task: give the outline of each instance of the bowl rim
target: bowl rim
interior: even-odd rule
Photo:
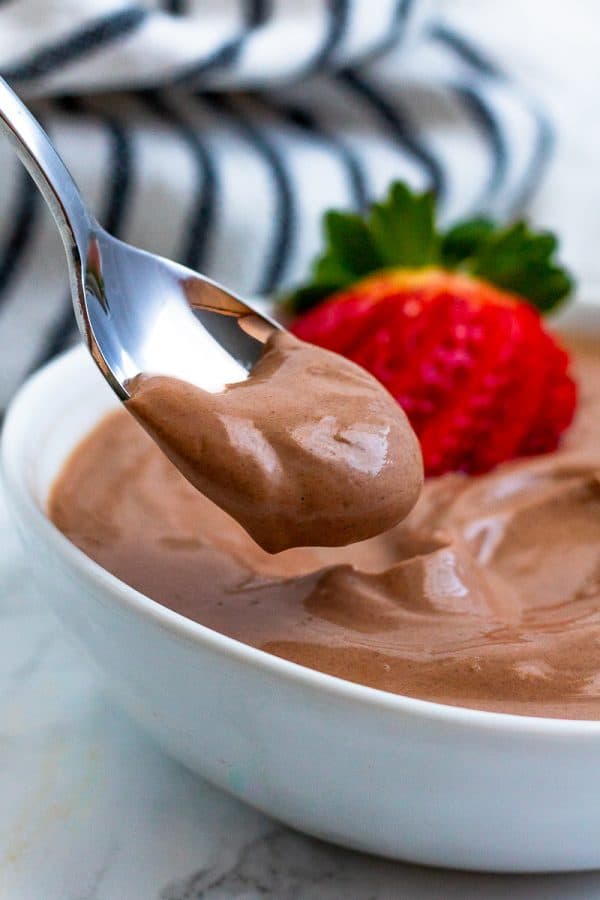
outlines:
[[[141,619],[147,618],[155,625],[198,646],[207,646],[212,650],[250,666],[332,698],[410,717],[480,730],[511,734],[562,738],[574,736],[600,740],[600,720],[569,719],[490,711],[469,707],[456,706],[394,693],[348,681],[274,655],[225,635],[175,612],[122,581],[86,555],[58,530],[37,503],[28,488],[25,474],[24,457],[19,448],[24,445],[29,425],[53,381],[58,381],[69,367],[75,367],[87,360],[87,351],[81,344],[59,356],[27,379],[10,404],[3,427],[0,448],[2,479],[8,497],[21,513],[26,525],[53,549],[85,581],[93,581],[115,602]]]

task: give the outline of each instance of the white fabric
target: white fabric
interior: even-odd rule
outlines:
[[[537,184],[550,149],[550,129],[542,111],[524,90],[462,39],[427,0],[175,0],[128,4],[111,0],[0,0],[0,71],[41,118],[74,175],[88,204],[106,227],[129,242],[176,259],[246,294],[272,293],[302,278],[319,247],[321,214],[329,207],[363,208],[396,178],[437,191],[446,221],[478,211],[510,216],[521,212]],[[14,162],[7,142],[0,142],[0,408],[28,372],[63,347],[74,335],[59,237],[41,201]]]

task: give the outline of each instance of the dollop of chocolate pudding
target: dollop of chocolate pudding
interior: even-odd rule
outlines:
[[[81,443],[56,481],[48,504],[51,519],[78,547],[122,580],[169,607],[216,630],[271,653],[352,681],[390,691],[456,705],[540,716],[600,719],[600,347],[592,343],[575,347],[575,372],[580,385],[579,414],[558,453],[509,463],[482,477],[450,475],[428,481],[416,506],[405,522],[370,540],[340,549],[297,548],[272,557],[259,548],[233,519],[199,493],[176,470],[134,420],[123,409],[109,416]]]
[[[132,395],[126,406],[192,484],[240,523],[263,549],[273,553],[297,546],[337,546],[363,540],[390,528],[406,516],[417,501],[423,482],[423,467],[419,443],[403,411],[379,382],[363,369],[340,356],[308,344],[284,332],[276,332],[266,342],[265,351],[247,379],[213,394],[175,378],[139,376],[127,385]]]

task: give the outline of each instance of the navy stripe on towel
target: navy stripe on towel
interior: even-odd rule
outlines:
[[[34,221],[39,211],[41,199],[36,186],[24,166],[19,173],[19,185],[15,208],[8,216],[11,223],[11,228],[5,243],[0,249],[0,302],[6,298],[6,292],[16,272],[27,247],[27,242],[34,226]]]
[[[358,156],[333,132],[328,130],[309,110],[304,107],[276,103],[264,95],[253,95],[253,99],[273,112],[282,120],[305,132],[309,136],[324,144],[337,156],[345,170],[348,183],[352,206],[358,210],[364,210],[369,202],[369,193],[364,168]]]
[[[509,210],[513,215],[519,213],[524,208],[535,191],[544,172],[554,144],[554,133],[551,123],[543,110],[529,95],[525,93],[515,84],[511,82],[510,86],[512,91],[528,109],[534,120],[537,134],[530,161],[520,184],[510,200]],[[437,24],[429,30],[429,35],[452,50],[461,61],[479,75],[487,76],[490,81],[507,82],[507,76],[495,63],[459,33],[441,24]]]
[[[537,118],[537,134],[534,149],[528,167],[520,185],[511,203],[511,215],[520,215],[535,193],[544,174],[554,146],[555,136],[553,128],[549,120],[540,112]]]
[[[508,149],[504,134],[491,109],[485,102],[482,95],[472,88],[462,85],[454,85],[453,90],[471,113],[489,145],[493,159],[488,178],[484,190],[475,205],[478,210],[486,210],[495,196],[497,191],[502,185],[507,172],[508,162]]]
[[[131,187],[131,177],[133,165],[133,156],[128,132],[116,118],[88,110],[77,98],[65,98],[59,102],[64,111],[80,113],[100,119],[107,129],[111,142],[111,148],[106,189],[107,199],[106,207],[100,216],[100,220],[109,232],[118,237],[122,229]],[[43,344],[29,371],[34,371],[66,348],[77,333],[77,325],[72,306],[72,296],[68,295],[64,302],[61,312],[49,331]]]
[[[294,197],[290,177],[285,166],[282,155],[276,147],[252,121],[241,110],[238,104],[234,104],[226,97],[216,94],[203,94],[202,99],[212,105],[218,113],[226,113],[230,116],[231,122],[252,145],[268,165],[275,192],[276,209],[273,218],[274,234],[261,279],[255,290],[258,295],[267,295],[272,293],[282,279],[292,244],[295,225]]]
[[[348,24],[350,7],[349,0],[329,0],[327,7],[327,19],[325,35],[321,45],[303,69],[305,75],[319,71],[326,65],[334,51],[339,45],[345,33]]]
[[[178,254],[178,260],[183,264],[195,270],[202,270],[206,264],[206,251],[211,228],[214,221],[217,195],[217,171],[208,147],[191,125],[157,93],[148,93],[138,95],[147,107],[163,120],[169,122],[176,128],[182,139],[192,152],[197,170],[197,186],[191,212],[185,227],[185,234],[182,247]]]
[[[480,73],[497,78],[503,78],[504,74],[494,63],[477,48],[461,35],[438,22],[429,29],[430,36],[453,49],[462,60]]]
[[[407,123],[397,107],[388,102],[373,86],[360,77],[352,70],[343,70],[337,77],[372,107],[385,123],[392,134],[405,151],[417,161],[425,172],[429,183],[428,187],[435,192],[438,198],[443,198],[445,191],[445,177],[441,164],[437,159],[419,140],[414,131]]]
[[[230,66],[236,62],[251,32],[265,22],[270,14],[271,6],[271,0],[245,0],[244,11],[244,20],[239,34],[223,43],[198,62],[186,65],[172,80],[172,84],[183,84],[196,83],[201,76],[218,69]]]
[[[178,16],[183,15],[186,10],[186,0],[163,0],[163,6],[166,12]]]
[[[382,39],[360,59],[360,65],[362,66],[384,55],[394,49],[400,44],[404,37],[408,20],[413,6],[414,0],[397,0],[390,22]]]
[[[6,79],[12,82],[24,82],[37,79],[53,72],[67,64],[76,61],[97,50],[106,44],[126,36],[140,26],[147,16],[147,11],[137,6],[132,6],[98,19],[76,30],[67,38],[42,48],[23,61],[7,67],[0,73]]]

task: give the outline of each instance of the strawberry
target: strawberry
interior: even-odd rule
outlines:
[[[298,337],[349,357],[375,375],[403,407],[421,442],[426,474],[437,475],[453,470],[479,474],[510,458],[554,450],[574,415],[577,388],[569,374],[569,356],[544,327],[541,313],[552,309],[571,289],[571,277],[553,262],[557,242],[549,233],[533,234],[522,221],[499,230],[487,218],[461,223],[443,233],[436,228],[434,198],[429,194],[415,194],[397,182],[384,202],[374,205],[366,217],[335,212],[325,215],[326,251],[314,264],[312,281],[287,298],[288,306],[300,313],[290,328]]]

